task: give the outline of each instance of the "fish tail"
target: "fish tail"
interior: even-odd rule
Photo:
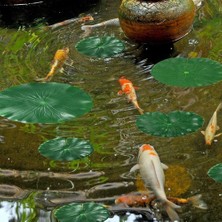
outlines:
[[[222,102],[217,106],[216,111],[217,113],[222,107]]]
[[[202,197],[202,195],[200,194],[193,196],[189,198],[188,197],[189,202],[191,202],[193,206],[200,209],[204,209],[204,210],[208,209],[207,204],[201,199]]]
[[[142,108],[141,109],[137,101],[132,101],[135,107],[139,112],[141,115],[145,112],[144,111]]]
[[[166,200],[163,204],[164,207],[168,215],[171,220],[171,221],[176,222],[174,221],[179,221],[180,219],[176,211],[176,209],[178,209],[181,207],[177,205],[168,200]]]

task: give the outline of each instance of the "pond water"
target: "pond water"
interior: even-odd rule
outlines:
[[[172,138],[164,138],[151,136],[139,131],[135,123],[138,112],[132,105],[128,103],[125,97],[116,94],[121,89],[118,81],[119,77],[124,75],[140,88],[137,92],[140,105],[147,112],[159,111],[168,112],[175,110],[181,110],[195,112],[204,117],[205,121],[202,131],[205,128],[216,107],[222,99],[221,89],[222,83],[204,87],[192,88],[181,88],[167,86],[151,78],[150,70],[155,63],[169,57],[207,57],[222,63],[222,2],[218,0],[205,0],[203,6],[198,10],[192,31],[184,38],[172,45],[165,48],[154,49],[145,44],[138,44],[126,38],[119,27],[105,27],[97,28],[91,35],[112,35],[124,41],[127,47],[124,53],[113,58],[99,59],[91,58],[78,53],[75,48],[75,44],[82,38],[81,24],[75,23],[53,30],[44,30],[44,18],[38,24],[30,27],[22,26],[15,28],[0,27],[0,90],[16,85],[33,82],[36,77],[44,77],[49,70],[50,63],[56,50],[65,47],[70,47],[69,64],[64,66],[64,73],[58,74],[52,80],[56,82],[67,83],[82,88],[91,95],[94,103],[93,109],[87,114],[77,119],[60,124],[24,124],[0,118],[0,222],[19,221],[26,221],[49,222],[56,221],[52,214],[52,210],[57,206],[74,201],[80,201],[85,198],[112,205],[116,196],[139,190],[139,180],[136,175],[128,174],[131,167],[136,164],[139,146],[145,143],[152,144],[156,149],[162,162],[170,167],[166,175],[166,189],[167,195],[187,198],[197,194],[202,194],[202,199],[208,204],[208,210],[197,209],[190,205],[183,206],[179,214],[182,221],[215,222],[222,221],[221,207],[222,195],[221,184],[217,183],[207,176],[207,172],[211,167],[222,161],[222,137],[217,139],[210,148],[206,146],[200,130],[187,136]],[[93,154],[86,159],[67,163],[47,160],[38,151],[39,145],[45,141],[56,137],[73,137],[82,138],[90,141],[94,148]],[[85,15],[91,14],[95,20],[87,24],[93,24],[116,17],[120,0],[102,0],[83,13]],[[138,221],[133,213],[130,218],[121,221]],[[222,120],[222,116],[219,112],[218,117],[219,125]],[[120,221],[117,215],[116,217],[112,221]]]

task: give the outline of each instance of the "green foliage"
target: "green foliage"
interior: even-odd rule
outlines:
[[[52,83],[35,83],[25,84],[9,88],[1,92],[0,93],[0,115],[12,120],[27,123],[54,123],[63,122],[75,118],[84,114],[90,111],[92,107],[92,101],[89,95],[79,88],[67,84],[57,83]]]
[[[112,36],[106,36],[100,37],[95,36],[87,38],[86,38],[78,42],[75,47],[81,53],[89,56],[101,58],[111,57],[122,52],[123,51],[125,47],[123,42],[116,38]]]
[[[63,161],[69,161],[76,160],[84,158],[89,155],[93,152],[93,148],[89,142],[76,138],[54,138],[56,139],[46,141],[46,142],[40,145],[39,150],[40,153],[47,158],[54,160]]]
[[[211,167],[207,173],[209,177],[211,177],[214,181],[222,183],[222,163],[218,163],[220,164],[216,164],[215,166]]]
[[[66,205],[63,206],[59,208],[55,211],[55,216],[59,221],[60,222],[104,222],[109,216],[109,212],[105,207],[100,204],[92,203],[94,202],[91,202],[87,203],[73,203]]]
[[[151,73],[154,77],[154,78],[163,83],[169,85],[183,87],[190,87],[207,86],[222,80],[222,65],[216,61],[205,58],[172,58],[161,61],[152,67]]]
[[[203,120],[200,116],[194,113],[190,112],[176,111],[174,111],[167,114],[159,112],[148,112],[144,114],[137,117],[137,119],[136,124],[139,129],[144,132],[151,135],[165,137],[175,137],[188,134],[193,132],[197,130],[201,127],[202,127],[204,121]]]

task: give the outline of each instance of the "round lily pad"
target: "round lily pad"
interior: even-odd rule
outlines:
[[[96,57],[101,58],[111,57],[122,52],[125,48],[125,47],[124,43],[120,40],[112,36],[103,36],[101,37],[95,36],[91,37],[89,37],[82,40],[77,43],[75,47],[79,52],[88,56]]]
[[[72,85],[67,84],[51,82],[52,83],[35,83],[25,84],[17,86],[12,87],[0,92],[0,115],[12,120],[27,123],[54,123],[63,122],[80,116],[90,111],[92,107],[92,100],[90,96],[80,88],[71,86]]]
[[[153,66],[151,73],[155,79],[165,84],[173,86],[186,87],[192,87],[207,86],[222,80],[222,64],[213,60],[206,58],[172,58],[161,61]]]
[[[209,177],[211,177],[214,181],[222,183],[222,163],[218,163],[220,164],[216,164],[215,166],[211,167],[207,173]]]
[[[89,142],[76,138],[61,138],[59,137],[54,139],[46,141],[45,143],[41,144],[39,148],[38,149],[41,154],[47,158],[54,160],[63,161],[69,161],[81,159],[85,157],[90,155],[93,151],[93,148]]]
[[[191,112],[178,111],[174,111],[169,113],[153,112],[148,112],[144,114],[137,117],[137,119],[136,124],[139,129],[144,132],[151,135],[165,137],[174,137],[188,134],[193,132],[197,130],[201,127],[202,127],[204,121],[202,117],[196,114]]]
[[[61,222],[104,222],[110,215],[109,211],[103,206],[99,204],[92,202],[88,202],[90,203],[73,203],[65,205],[57,209],[54,214],[57,219]]]

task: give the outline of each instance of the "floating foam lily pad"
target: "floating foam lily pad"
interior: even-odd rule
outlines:
[[[41,154],[47,158],[54,160],[63,161],[69,161],[81,159],[85,157],[90,155],[93,151],[93,148],[89,142],[76,138],[59,138],[61,137],[50,140],[49,140],[44,143],[40,145],[39,149],[38,149]]]
[[[109,211],[103,206],[99,204],[92,202],[88,202],[90,203],[73,203],[65,205],[57,209],[54,214],[57,219],[61,222],[104,222],[110,215]]]
[[[17,86],[12,87],[0,92],[0,115],[12,120],[21,122],[30,123],[54,123],[63,122],[80,116],[90,111],[92,107],[92,99],[86,92],[79,88],[66,84],[52,82],[50,83],[35,83],[25,84]]]
[[[153,112],[148,112],[144,114],[137,117],[137,119],[136,124],[139,129],[144,132],[151,135],[165,137],[173,137],[185,135],[194,132],[200,128],[201,127],[202,127],[204,121],[202,117],[196,114],[191,112],[178,111],[174,111],[169,113]]]
[[[209,177],[211,177],[214,181],[222,183],[222,163],[218,163],[220,164],[216,164],[215,166],[211,167],[207,173]]]
[[[103,36],[101,37],[95,36],[87,38],[86,38],[78,42],[75,47],[81,53],[89,56],[101,58],[111,57],[122,52],[125,48],[125,47],[124,43],[120,40],[112,36]]]
[[[205,86],[210,85],[222,80],[222,64],[213,60],[205,58],[171,58],[162,61],[154,65],[151,72],[154,78],[162,83],[173,86],[186,87],[192,87]]]

